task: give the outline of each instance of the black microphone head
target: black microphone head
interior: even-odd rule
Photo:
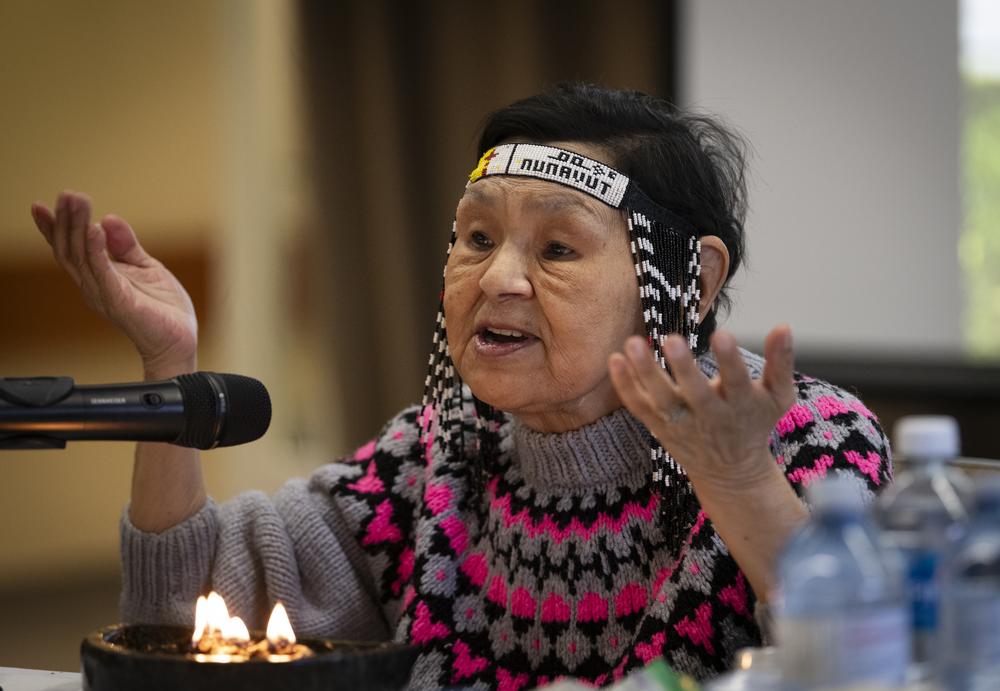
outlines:
[[[264,385],[259,380],[241,375],[212,373],[213,377],[221,380],[224,390],[228,392],[228,400],[229,404],[218,439],[218,446],[231,446],[255,441],[264,435],[269,427],[272,412],[270,397]]]
[[[198,372],[176,377],[184,403],[185,430],[174,443],[179,445],[205,449],[242,444],[258,439],[268,430],[271,417],[271,406],[269,394],[263,384],[258,380],[240,375]]]

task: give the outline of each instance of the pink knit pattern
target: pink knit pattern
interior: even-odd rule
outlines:
[[[794,430],[803,428],[814,419],[812,411],[808,406],[802,405],[793,405],[778,422],[776,428],[780,436],[784,437]]]
[[[646,586],[640,583],[630,583],[623,588],[615,599],[615,615],[620,618],[641,611],[646,604],[648,599],[648,592]]]
[[[851,411],[846,403],[839,398],[831,396],[822,396],[817,399],[815,404],[823,419],[826,420],[836,415],[842,415]]]
[[[449,627],[442,623],[433,621],[430,610],[426,603],[421,602],[417,605],[416,612],[416,617],[411,630],[413,643],[424,644],[435,638],[442,638],[448,636],[450,632]]]
[[[693,618],[686,618],[674,625],[678,633],[688,638],[695,644],[703,647],[710,654],[714,654],[713,637],[713,629],[711,621],[712,607],[711,602],[703,602],[697,609]]]
[[[367,464],[365,475],[355,483],[347,487],[358,492],[372,494],[384,492],[385,488],[383,483],[377,476],[377,469],[374,461]]]
[[[482,684],[499,689],[526,689],[566,675],[600,686],[663,655],[677,669],[704,680],[726,669],[736,648],[761,644],[754,617],[755,595],[703,510],[686,517],[687,532],[673,545],[662,528],[661,501],[670,509],[669,495],[652,489],[642,452],[629,461],[640,470],[602,479],[607,459],[580,471],[580,485],[562,490],[545,481],[530,485],[522,468],[530,461],[539,469],[566,468],[572,459],[526,458],[518,435],[527,434],[510,421],[499,430],[501,455],[489,465],[482,496],[471,492],[467,460],[445,458],[420,432],[435,425],[433,411],[409,411],[388,426],[382,438],[360,448],[335,495],[344,515],[351,517],[386,616],[398,638],[422,646],[411,684],[417,688]],[[797,377],[798,401],[778,420],[770,440],[773,455],[796,492],[829,473],[848,473],[863,479],[872,492],[885,484],[891,470],[886,442],[876,420],[860,402],[825,382]],[[594,442],[603,454],[616,454],[623,440],[612,435]]]
[[[455,642],[454,648],[456,655],[453,663],[454,673],[451,680],[453,685],[475,674],[484,670],[488,667],[489,662],[486,658],[472,655],[468,645],[462,641]]]
[[[572,612],[571,608],[564,598],[555,593],[551,593],[545,600],[542,605],[541,620],[548,623],[559,622],[567,622],[571,619]]]
[[[852,450],[846,450],[844,455],[848,462],[858,467],[864,474],[868,476],[873,484],[880,485],[881,481],[879,470],[882,463],[882,460],[878,453],[869,450],[863,457],[859,452]]]
[[[536,602],[529,590],[524,587],[518,587],[511,593],[511,612],[514,617],[533,619],[536,613]]]
[[[510,497],[507,496],[493,500],[491,509],[502,512],[506,528],[511,528],[519,525],[532,539],[546,534],[558,544],[569,539],[579,539],[588,540],[601,531],[620,533],[626,525],[635,521],[650,522],[656,514],[656,510],[659,500],[658,495],[653,495],[645,504],[631,503],[624,506],[620,514],[613,518],[606,514],[599,514],[596,520],[588,524],[576,519],[571,520],[566,526],[559,527],[550,516],[545,516],[540,520],[534,520],[525,509],[513,514],[510,505]],[[488,489],[495,490],[495,480]]]
[[[834,460],[832,455],[828,454],[824,454],[817,459],[811,467],[802,467],[796,468],[787,474],[788,479],[794,483],[800,483],[806,487],[814,481],[826,476],[828,471],[833,465]]]
[[[403,538],[400,530],[392,521],[394,508],[390,500],[386,499],[379,504],[375,510],[375,515],[361,541],[361,545],[370,545],[385,542],[397,542]]]
[[[358,461],[364,461],[373,457],[376,449],[376,441],[372,440],[358,448],[353,455],[353,460]]]
[[[742,572],[737,575],[736,583],[727,586],[720,591],[719,600],[730,607],[739,614],[748,617],[752,616],[749,607],[749,599],[745,577]]]
[[[657,632],[647,643],[640,643],[636,645],[636,655],[646,664],[661,656],[666,638],[665,632]]]

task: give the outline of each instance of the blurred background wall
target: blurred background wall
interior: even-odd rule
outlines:
[[[683,32],[682,100],[690,106],[724,114],[741,128],[755,149],[751,180],[748,234],[752,239],[750,264],[740,278],[730,326],[745,339],[761,341],[772,323],[793,318],[799,347],[811,351],[886,351],[937,355],[963,352],[962,293],[958,253],[961,219],[959,160],[961,89],[958,57],[958,3],[899,0],[833,3],[807,2],[693,2],[688,5]]]
[[[645,91],[719,113],[742,129],[754,145],[749,271],[737,296],[733,323],[742,340],[752,346],[775,321],[789,321],[801,333],[803,369],[859,390],[888,423],[904,412],[958,411],[969,419],[967,444],[979,455],[991,455],[997,444],[983,429],[995,420],[1000,379],[991,361],[1000,351],[986,343],[973,363],[962,335],[962,280],[956,257],[962,214],[959,161],[962,92],[957,70],[958,3],[954,0],[811,1],[512,0],[502,3],[281,0],[225,0],[136,3],[119,0],[3,0],[0,17],[0,376],[71,375],[80,384],[138,380],[142,371],[127,342],[88,311],[29,220],[28,205],[70,187],[90,193],[98,213],[117,212],[133,224],[143,243],[188,286],[201,318],[201,369],[245,373],[265,381],[275,404],[271,431],[258,443],[205,454],[209,491],[220,500],[250,487],[268,490],[366,441],[389,415],[419,398],[453,206],[476,159],[475,130],[486,112],[563,79],[581,79]],[[78,641],[86,631],[117,620],[117,520],[127,500],[132,449],[128,444],[76,443],[61,451],[0,452],[0,665],[76,670]]]
[[[296,279],[314,275],[307,243],[309,198],[304,188],[301,106],[296,55],[296,6],[290,3],[221,1],[204,3],[46,2],[13,1],[0,4],[0,161],[0,362],[3,376],[72,375],[79,384],[140,379],[140,364],[125,340],[85,308],[72,282],[58,269],[26,212],[32,199],[51,204],[62,188],[80,189],[92,195],[97,213],[117,212],[131,222],[150,251],[174,270],[191,292],[202,322],[201,368],[252,373],[267,382],[276,403],[275,432],[259,444],[213,454],[205,469],[211,486],[221,497],[258,484],[273,490],[282,478],[315,464],[334,444],[329,429],[311,416],[313,410],[337,411],[324,385],[332,370],[320,332],[324,317],[309,314],[318,304]],[[74,669],[78,633],[117,616],[116,523],[127,498],[132,450],[128,444],[72,444],[67,451],[3,452],[0,491],[0,603],[0,664]]]

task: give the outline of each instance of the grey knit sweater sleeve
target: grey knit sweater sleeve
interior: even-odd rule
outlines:
[[[160,534],[141,532],[129,521],[127,508],[120,523],[123,569],[122,618],[129,622],[193,624],[194,605],[198,595],[214,589],[224,596],[232,615],[242,616],[250,628],[264,628],[271,607],[278,599],[285,604],[296,632],[305,636],[327,636],[364,640],[389,639],[390,630],[356,539],[331,490],[339,480],[362,472],[356,464],[330,464],[319,469],[309,480],[291,480],[271,499],[258,492],[251,492],[219,505],[210,500],[197,514]]]

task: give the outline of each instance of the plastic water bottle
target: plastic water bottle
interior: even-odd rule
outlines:
[[[977,478],[974,512],[965,534],[956,544],[944,568],[942,605],[942,638],[945,650],[946,688],[956,691],[974,691],[1000,689],[1000,476]]]
[[[956,529],[967,522],[972,504],[972,483],[959,469],[946,465],[959,454],[958,425],[954,418],[942,416],[913,416],[900,419],[894,430],[895,451],[907,461],[907,467],[884,492],[879,502],[879,516],[886,539],[902,553],[905,565],[913,629],[913,659],[919,676],[935,676],[940,647],[939,605],[942,561],[951,543],[957,538]]]
[[[866,515],[858,480],[840,474],[809,486],[807,492],[813,511],[811,519],[790,540],[778,562],[778,591],[774,606],[776,635],[785,685],[793,690],[869,682],[896,685],[903,683],[910,660],[909,615],[900,561],[886,554],[875,523]]]

